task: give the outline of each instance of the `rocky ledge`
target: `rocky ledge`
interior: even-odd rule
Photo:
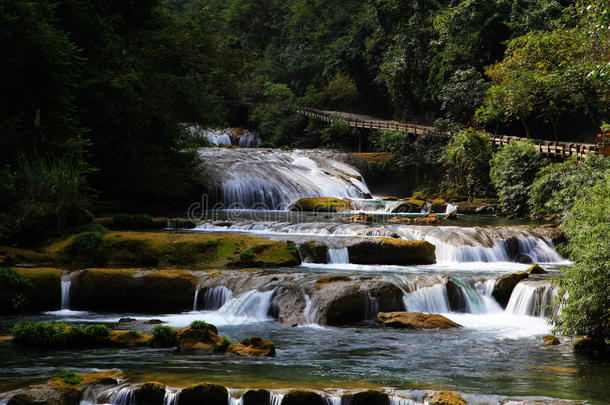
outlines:
[[[460,325],[441,315],[437,314],[426,314],[414,312],[391,312],[387,313],[381,312],[377,314],[377,322],[386,327],[409,329],[439,329],[460,328]]]

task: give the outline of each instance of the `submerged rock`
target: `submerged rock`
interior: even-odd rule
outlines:
[[[286,394],[282,400],[281,405],[328,405],[328,404],[325,398],[316,392],[295,390],[290,392]]]
[[[551,335],[549,335],[548,334],[543,336],[543,343],[546,345],[558,345],[560,344],[560,340],[555,336]]]
[[[460,328],[460,325],[441,315],[437,314],[426,314],[415,312],[392,312],[388,313],[380,312],[377,316],[377,321],[385,327],[412,329],[437,329]]]
[[[414,264],[432,264],[436,262],[435,251],[435,246],[427,241],[410,241],[382,237],[372,241],[362,241],[348,247],[350,263],[361,264],[409,265]]]
[[[492,292],[492,295],[499,304],[505,309],[510,299],[510,297],[516,285],[522,280],[527,279],[530,275],[526,272],[522,271],[515,273],[501,276],[497,279]]]
[[[227,405],[228,392],[226,388],[222,386],[214,384],[201,384],[185,388],[179,393],[176,405]]]
[[[253,336],[255,337],[243,339],[240,343],[230,345],[227,350],[228,352],[244,356],[259,357],[268,357],[275,356],[275,346],[273,342],[257,336]]]
[[[338,212],[349,211],[351,207],[348,201],[339,198],[323,197],[313,197],[309,198],[301,198],[291,205],[290,209],[293,211],[318,212]]]
[[[413,224],[420,225],[437,225],[441,223],[441,219],[435,214],[434,213],[430,213],[422,217],[413,219]]]
[[[450,392],[438,392],[436,393],[429,393],[424,396],[425,402],[429,405],[469,405],[462,397],[457,394]]]

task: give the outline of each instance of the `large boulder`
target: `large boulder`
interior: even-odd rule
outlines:
[[[556,336],[547,334],[543,336],[543,341],[544,345],[550,346],[559,345],[560,343],[560,341]]]
[[[469,405],[462,397],[457,394],[450,392],[437,392],[435,393],[429,393],[424,396],[425,402],[429,405]]]
[[[425,216],[413,219],[412,223],[416,225],[437,225],[441,223],[441,219],[435,214],[433,213],[429,213],[425,215]]]
[[[13,274],[17,273],[15,277],[8,277],[14,281],[9,281],[0,285],[0,314],[5,313],[32,312],[53,310],[59,309],[61,302],[61,270],[53,268],[18,268],[14,270],[8,268],[2,271]]]
[[[382,237],[375,240],[362,241],[347,247],[350,259],[350,263],[361,264],[409,265],[414,264],[432,264],[436,262],[435,251],[435,246],[427,241],[410,241]]]
[[[341,403],[346,403],[352,405],[390,405],[390,400],[388,394],[380,391],[370,390],[366,391],[360,392],[353,394],[349,394],[343,395]]]
[[[276,355],[275,346],[273,342],[257,336],[244,339],[239,343],[235,344],[231,344],[228,348],[227,352],[243,356],[258,357],[271,357]]]
[[[228,392],[226,388],[222,386],[214,384],[198,384],[198,385],[185,388],[179,393],[176,405],[227,405]]]
[[[302,261],[308,263],[327,263],[328,253],[328,246],[319,244],[315,242],[312,241],[299,244],[299,251]]]
[[[510,297],[516,285],[522,280],[527,279],[530,275],[526,272],[522,271],[516,273],[504,275],[497,279],[492,292],[492,295],[499,304],[504,308],[506,307],[510,299]]]
[[[200,354],[209,354],[215,352],[219,346],[222,346],[224,340],[218,334],[218,332],[215,326],[209,324],[204,327],[198,327],[194,328],[190,327],[179,329],[177,335],[178,351],[183,353],[186,352],[194,352]]]
[[[392,312],[388,313],[380,312],[377,316],[377,321],[385,327],[401,328],[408,329],[441,329],[458,328],[462,326],[441,315],[437,314],[426,314],[414,312]]]
[[[537,264],[535,264],[533,265],[527,269],[527,272],[530,274],[548,274],[548,271],[547,271],[543,268]]]
[[[446,282],[446,288],[449,302],[451,310],[455,312],[466,312],[466,298],[462,289],[451,279]]]
[[[294,325],[303,324],[305,321],[303,315],[306,305],[305,295],[302,287],[295,283],[281,288],[274,294],[270,308],[269,315],[275,318],[279,322],[289,325]]]
[[[269,391],[262,389],[258,389],[254,390],[252,389],[245,392],[242,397],[241,401],[242,405],[269,405],[270,403],[271,395]]]
[[[282,400],[281,405],[328,405],[328,404],[325,398],[316,392],[308,391],[294,390],[286,394]]]
[[[302,198],[292,204],[290,208],[293,211],[318,212],[338,212],[349,211],[351,207],[348,201],[339,198],[323,197],[313,197],[309,198]]]
[[[413,198],[406,198],[398,205],[392,210],[392,213],[417,213],[421,212],[422,207],[426,204],[426,201]]]
[[[135,402],[139,405],[163,405],[166,392],[165,385],[159,383],[153,382],[147,382],[134,390],[133,393],[135,397]]]

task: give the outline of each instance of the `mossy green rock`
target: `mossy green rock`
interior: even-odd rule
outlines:
[[[535,264],[533,265],[527,269],[527,272],[530,274],[546,274],[549,272],[547,271],[537,264]]]
[[[351,405],[390,405],[390,400],[387,394],[383,392],[372,390],[360,392],[353,394],[347,394],[342,397],[342,403],[347,403]]]
[[[426,394],[424,398],[425,402],[429,405],[469,405],[462,397],[457,394],[450,392],[438,392],[436,393],[432,393]]]
[[[4,289],[0,289],[0,313],[13,313],[26,312],[45,311],[59,309],[61,302],[61,270],[53,268],[19,268],[14,270],[25,279],[26,283],[18,288],[12,286],[8,286]]]
[[[403,265],[422,264],[433,264],[436,262],[435,251],[435,246],[427,241],[408,241],[400,239],[382,238],[371,241],[365,241],[357,243],[348,247],[350,263],[361,264]]]
[[[460,325],[441,315],[437,314],[426,314],[415,312],[390,312],[388,313],[382,312],[377,313],[377,322],[381,324],[385,327],[399,328],[404,329],[439,329],[460,328]]]
[[[409,198],[402,200],[401,204],[400,204],[392,210],[392,213],[417,213],[421,212],[422,207],[426,204],[426,201],[412,198]]]
[[[201,384],[183,389],[178,396],[177,405],[227,405],[228,392],[226,388],[222,386],[214,384]]]
[[[315,392],[309,391],[291,391],[285,395],[280,405],[328,405],[326,399],[319,394]]]
[[[502,276],[497,279],[492,292],[492,295],[500,305],[504,308],[506,307],[510,299],[510,297],[515,287],[520,281],[528,278],[529,274],[523,271],[519,272]]]
[[[600,339],[596,339],[588,337],[584,337],[576,340],[573,344],[573,349],[575,353],[583,354],[589,356],[598,356],[603,357],[610,356],[610,347],[607,343]]]
[[[306,242],[299,245],[299,251],[302,258],[304,262],[311,263],[327,263],[328,251],[328,246],[319,244],[315,242],[311,241],[310,242]]]
[[[316,212],[338,212],[349,211],[351,208],[349,202],[343,199],[327,197],[314,197],[312,198],[304,198],[300,199],[291,205],[290,209],[293,211]]]

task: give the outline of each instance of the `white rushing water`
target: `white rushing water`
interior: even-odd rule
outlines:
[[[543,317],[547,317],[551,315],[550,306],[556,295],[556,290],[548,281],[520,281],[513,291],[506,308],[506,312],[516,315],[523,315]]]
[[[328,264],[349,264],[349,255],[347,247],[343,247],[345,248],[340,248],[336,249],[330,248],[328,250]]]
[[[70,298],[71,280],[62,280],[61,283],[61,310],[69,310],[70,300]]]
[[[207,311],[212,311],[217,310],[224,306],[227,302],[233,298],[233,294],[231,290],[224,286],[215,286],[207,289],[204,294],[203,298],[204,304],[203,309]]]
[[[290,203],[304,197],[363,197],[371,195],[358,170],[334,159],[332,153],[316,152],[301,150],[286,151],[271,149],[244,149],[203,148],[198,151],[205,166],[206,174],[210,179],[212,188],[216,190],[218,194],[216,199],[222,202],[225,208],[286,209]]]
[[[451,311],[448,297],[447,290],[444,284],[438,284],[433,286],[420,288],[410,293],[405,294],[403,299],[406,310],[410,312],[435,313],[447,313]]]
[[[190,126],[186,126],[185,128],[192,138],[197,139],[204,140],[211,144],[218,146],[223,145],[239,146],[241,148],[255,148],[260,145],[261,141],[257,134],[248,130],[239,130],[231,128],[225,129],[204,128],[194,125]]]

